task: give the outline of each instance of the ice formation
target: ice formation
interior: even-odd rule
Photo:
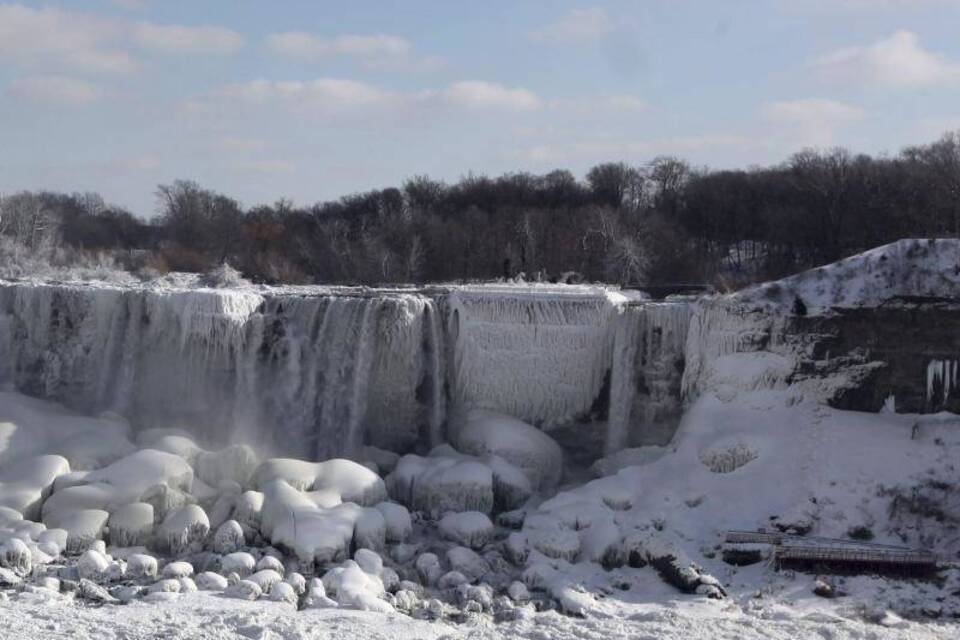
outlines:
[[[666,360],[659,352],[675,345],[685,322],[680,303],[642,313],[624,307],[637,296],[598,286],[463,286],[417,291],[309,287],[214,289],[167,286],[0,282],[0,382],[37,396],[54,399],[89,414],[136,416],[136,431],[151,434],[149,446],[182,456],[195,465],[198,478],[214,488],[226,480],[240,483],[257,461],[251,449],[238,446],[218,454],[204,450],[247,443],[256,451],[321,460],[341,455],[362,461],[368,446],[401,453],[427,449],[454,437],[469,410],[487,410],[510,415],[545,429],[588,418],[615,402],[612,443],[660,416],[662,386],[655,385],[648,410],[629,395],[635,378],[622,354],[628,350],[648,377]],[[99,467],[99,459],[77,461],[76,468]]]

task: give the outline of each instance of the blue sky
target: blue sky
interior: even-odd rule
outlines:
[[[0,193],[23,189],[94,190],[142,215],[153,214],[155,185],[184,177],[237,197],[247,206],[288,196],[301,205],[359,190],[397,184],[418,173],[451,180],[469,172],[546,171],[560,166],[581,174],[598,161],[619,160],[640,164],[667,153],[719,169],[777,162],[803,147],[840,145],[871,153],[896,152],[905,145],[929,141],[960,125],[960,0],[641,0],[586,3],[558,1],[389,1],[337,2],[321,0],[66,0],[0,4]]]

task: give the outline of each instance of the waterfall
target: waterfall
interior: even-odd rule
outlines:
[[[609,369],[612,350],[612,328],[619,302],[600,290],[578,288],[566,294],[555,289],[479,286],[454,290],[447,299],[449,330],[453,344],[452,400],[455,409],[476,408],[499,411],[535,424],[550,426],[570,421],[589,412],[600,394]]]
[[[268,291],[153,288],[0,283],[0,381],[33,395],[55,399],[86,413],[114,411],[130,417],[137,428],[186,428],[203,440],[212,442],[245,441],[274,453],[322,459],[338,455],[357,455],[365,443],[406,451],[418,445],[421,435],[439,432],[443,419],[439,323],[434,301],[422,295],[402,293],[340,295],[322,289],[311,295]]]
[[[32,395],[53,399],[87,413],[113,411],[128,417],[135,428],[184,428],[204,443],[245,442],[268,454],[324,459],[336,456],[358,457],[366,444],[398,452],[425,451],[446,441],[465,410],[497,410],[545,428],[576,422],[599,422],[608,409],[607,450],[663,439],[675,425],[689,311],[685,303],[637,303],[618,291],[592,286],[509,286],[481,285],[438,288],[428,291],[314,287],[215,289],[137,285],[14,283],[0,281],[0,382]]]
[[[682,302],[646,303],[623,306],[617,318],[614,340],[609,416],[604,450],[609,454],[626,447],[644,444],[662,444],[669,439],[681,411],[680,398],[681,379],[684,368],[685,349],[691,312],[689,304]]]

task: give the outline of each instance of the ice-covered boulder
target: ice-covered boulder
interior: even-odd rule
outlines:
[[[217,553],[226,555],[241,550],[245,544],[245,536],[241,525],[235,520],[228,520],[217,528],[212,541],[212,550]]]
[[[0,566],[13,571],[20,576],[25,576],[31,573],[33,565],[33,556],[29,546],[22,540],[15,537],[11,537],[4,541],[0,546]]]
[[[137,502],[128,504],[117,508],[111,513],[107,523],[109,530],[110,545],[122,547],[145,546],[150,543],[154,527],[154,510],[151,504]]]
[[[107,589],[87,579],[80,579],[79,586],[77,593],[82,598],[103,604],[114,604],[118,602],[117,599],[110,595]]]
[[[145,554],[131,554],[127,559],[127,577],[134,579],[152,579],[157,577],[158,573],[158,563],[155,557]]]
[[[157,581],[149,587],[149,592],[152,593],[164,592],[173,593],[179,593],[181,589],[181,584],[178,578],[171,578],[167,577]]]
[[[271,459],[262,463],[253,475],[252,483],[258,490],[262,491],[277,480],[282,480],[299,491],[323,491],[336,494],[342,502],[353,502],[362,506],[370,506],[386,499],[386,490],[383,482],[377,474],[360,464],[346,459],[335,459],[314,463],[291,459]]]
[[[365,610],[383,612],[390,612],[394,611],[393,607],[383,599],[385,592],[382,582],[379,577],[366,572],[354,561],[348,560],[341,565],[330,570],[323,577],[323,583],[328,595],[334,598],[341,606]]]
[[[292,586],[298,596],[306,593],[307,585],[305,577],[301,574],[295,571],[291,571],[284,577],[284,581]]]
[[[187,505],[169,513],[157,531],[157,541],[161,548],[176,556],[182,555],[191,550],[198,550],[209,531],[209,521],[203,509],[196,505]]]
[[[260,589],[262,593],[269,594],[274,585],[282,582],[282,575],[276,571],[271,569],[262,569],[248,576],[247,580],[256,584]]]
[[[228,584],[227,579],[223,576],[217,573],[211,572],[202,572],[196,576],[195,583],[198,589],[206,591],[222,591],[227,588]]]
[[[313,488],[315,490],[329,490],[337,492],[343,502],[351,502],[364,506],[371,506],[386,499],[387,493],[383,480],[375,473],[362,465],[346,459],[334,459],[319,463]]]
[[[261,526],[261,516],[265,497],[263,493],[255,491],[246,491],[239,496],[236,500],[232,517],[244,527],[245,531],[259,531]]]
[[[354,548],[365,548],[377,551],[384,550],[386,542],[386,522],[382,512],[377,509],[371,507],[363,509],[355,524],[353,543]]]
[[[498,512],[515,510],[527,502],[535,492],[530,479],[520,468],[498,456],[489,456],[484,461],[491,469],[493,480],[494,504],[494,510]]]
[[[404,542],[408,539],[412,532],[412,523],[409,511],[403,505],[387,502],[381,502],[374,506],[383,516],[386,528],[385,533],[387,542],[394,543]]]
[[[262,595],[262,590],[257,584],[249,580],[241,580],[234,584],[230,585],[225,589],[224,594],[228,597],[251,601],[256,600]]]
[[[140,496],[139,501],[149,504],[153,507],[155,525],[163,522],[171,512],[196,502],[195,498],[190,494],[165,484],[158,484],[150,487]]]
[[[40,516],[40,508],[42,503],[51,493],[55,479],[59,476],[70,472],[70,466],[66,458],[56,455],[43,455],[5,464],[0,470],[0,506],[12,509],[20,513],[29,520],[38,520]]]
[[[474,581],[478,580],[490,571],[490,564],[478,554],[469,548],[458,546],[448,550],[446,554],[446,558],[451,570],[458,571],[467,577],[470,581]]]
[[[102,553],[93,549],[89,549],[82,554],[78,559],[76,566],[80,577],[98,582],[102,579],[107,570],[110,565],[110,560]]]
[[[473,410],[467,414],[465,422],[457,432],[454,443],[458,451],[480,457],[493,455],[500,457],[524,471],[528,477],[534,490],[542,492],[554,489],[558,485],[562,475],[563,463],[562,449],[553,439],[535,427],[513,417],[489,411]]]
[[[256,564],[256,560],[250,553],[244,552],[235,552],[224,556],[221,560],[221,569],[223,573],[227,575],[235,573],[242,577],[248,575],[254,571]]]
[[[64,529],[67,533],[67,539],[63,551],[72,554],[78,553],[89,547],[90,543],[101,538],[109,517],[109,512],[97,509],[80,509],[55,511],[44,518],[44,523],[52,529]]]
[[[488,466],[478,461],[456,457],[434,456],[425,458],[411,454],[403,457],[387,480],[392,497],[412,509],[438,517],[448,511],[479,511],[490,514],[494,503],[492,472]]]
[[[103,468],[91,472],[86,478],[87,483],[103,483],[115,488],[112,504],[120,504],[139,500],[144,493],[154,485],[163,484],[172,489],[190,493],[193,485],[194,473],[188,462],[178,455],[151,449],[144,449],[135,452]]]
[[[437,582],[437,587],[442,590],[454,589],[461,584],[468,583],[470,580],[459,571],[450,571],[440,577],[440,578]]]
[[[292,586],[282,582],[274,584],[269,594],[272,601],[284,603],[296,607],[298,602],[298,595]]]
[[[422,583],[428,586],[434,585],[442,575],[443,571],[438,557],[432,553],[423,553],[416,560],[415,566]]]
[[[176,562],[171,562],[164,566],[162,573],[162,577],[177,579],[185,577],[190,577],[194,575],[194,568],[189,562],[183,561],[174,561]]]
[[[290,550],[301,562],[308,563],[313,562],[323,565],[348,557],[357,521],[363,513],[364,508],[352,503],[345,503],[329,509],[311,508],[302,508],[291,511],[276,527],[271,538],[272,543]]]
[[[285,572],[285,569],[282,562],[278,558],[271,555],[264,555],[257,563],[255,567],[256,571],[272,570],[283,576]]]
[[[458,513],[447,513],[438,523],[439,531],[444,538],[475,549],[481,548],[492,539],[494,532],[494,526],[486,514],[475,511],[469,511]]]

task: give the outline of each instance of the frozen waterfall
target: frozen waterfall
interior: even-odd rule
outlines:
[[[437,287],[429,290],[308,287],[221,289],[172,286],[0,282],[0,382],[32,395],[54,399],[88,413],[111,411],[127,416],[136,428],[185,428],[209,443],[245,442],[274,454],[316,459],[357,455],[365,444],[401,452],[426,450],[446,441],[459,416],[474,408],[506,413],[545,428],[585,421],[596,423],[609,414],[607,450],[668,438],[678,405],[688,318],[687,303],[645,304],[614,289],[588,286],[488,285]]]
[[[653,444],[664,444],[669,440],[681,412],[681,383],[684,367],[687,333],[690,320],[690,305],[682,302],[644,303],[624,305],[616,320],[609,412],[605,451],[610,454],[626,447]]]

